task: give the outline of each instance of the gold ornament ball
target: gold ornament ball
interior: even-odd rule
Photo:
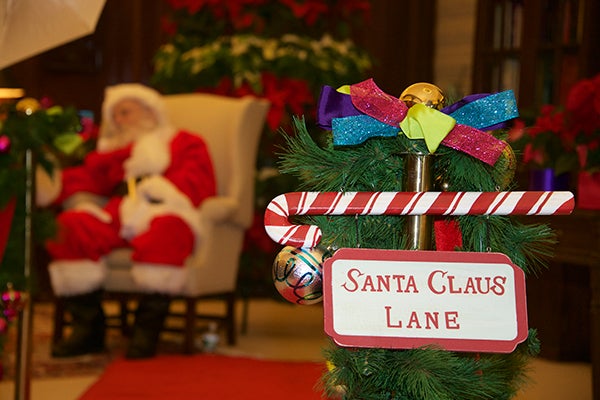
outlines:
[[[423,82],[419,83],[416,83],[410,86],[403,91],[399,99],[406,103],[408,107],[410,107],[415,104],[422,104],[428,107],[440,110],[444,107],[446,99],[442,90],[435,85],[428,83]]]
[[[27,115],[30,115],[37,111],[41,108],[39,101],[34,98],[28,97],[17,102],[16,106],[15,106],[17,111],[21,112]]]
[[[319,247],[311,248],[298,248],[291,246],[286,246],[277,255],[272,268],[272,275],[273,281],[278,292],[287,300],[295,304],[306,305],[314,304],[322,301],[322,272],[324,259],[328,255],[328,251]]]

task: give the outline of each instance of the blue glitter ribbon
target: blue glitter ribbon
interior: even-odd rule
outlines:
[[[353,116],[332,119],[333,143],[334,146],[341,146],[358,144],[362,143],[368,139],[374,137],[396,137],[400,131],[400,127],[395,127],[381,122],[374,118],[367,115],[357,115]]]
[[[486,130],[499,124],[515,118],[519,116],[516,100],[512,90],[505,91],[485,96],[467,103],[449,114],[452,117],[460,124],[467,125],[482,130]]]

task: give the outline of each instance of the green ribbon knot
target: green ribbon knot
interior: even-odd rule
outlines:
[[[428,150],[432,153],[436,151],[439,145],[456,124],[455,119],[437,110],[426,106],[422,104],[416,104],[409,108],[405,119],[400,122],[400,127],[405,135],[411,139],[424,139],[426,143]]]

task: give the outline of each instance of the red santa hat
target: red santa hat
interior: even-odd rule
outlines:
[[[112,150],[114,146],[111,143],[110,136],[116,129],[115,122],[112,117],[114,106],[121,101],[127,99],[132,99],[140,102],[150,109],[154,114],[158,122],[157,133],[162,134],[168,137],[174,130],[168,119],[165,106],[162,97],[160,93],[153,89],[144,85],[136,83],[127,83],[107,87],[105,90],[105,95],[102,107],[102,114],[103,118],[101,131],[97,147],[99,151],[105,151]]]

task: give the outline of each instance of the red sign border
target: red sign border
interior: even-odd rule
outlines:
[[[528,334],[527,304],[526,299],[525,276],[523,270],[513,263],[507,255],[499,253],[435,251],[399,250],[368,249],[361,248],[343,248],[336,251],[333,257],[329,258],[324,262],[323,283],[324,327],[325,333],[329,336],[339,345],[345,347],[364,347],[394,349],[408,349],[426,346],[437,346],[445,350],[463,352],[480,352],[509,353],[515,350],[516,346],[527,338]],[[332,263],[341,259],[357,260],[434,262],[490,263],[509,264],[513,269],[516,300],[517,334],[514,339],[505,341],[499,340],[458,339],[454,338],[419,338],[400,336],[366,336],[340,335],[336,333],[333,324],[332,283]]]

